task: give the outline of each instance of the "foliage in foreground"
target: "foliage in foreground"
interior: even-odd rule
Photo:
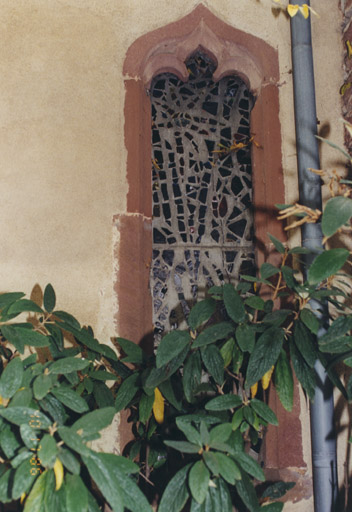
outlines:
[[[326,367],[329,377],[347,399],[352,400],[352,377],[345,389],[333,367],[341,361],[352,366],[352,315],[347,303],[348,276],[341,271],[351,254],[346,248],[317,249],[315,254],[302,247],[289,248],[269,234],[280,259],[279,264],[263,263],[257,277],[242,275],[239,282],[209,289],[207,298],[195,304],[187,318],[188,329],[172,331],[165,336],[152,356],[130,341],[118,338],[120,358],[112,348],[97,341],[91,328],[82,327],[71,314],[56,309],[56,296],[51,285],[46,286],[42,306],[24,298],[24,293],[5,293],[0,296],[1,327],[0,356],[0,503],[15,503],[26,512],[58,511],[69,512],[97,512],[105,501],[117,512],[127,509],[136,512],[151,511],[150,501],[159,504],[158,512],[180,512],[186,506],[192,512],[232,511],[234,505],[237,510],[276,512],[282,511],[283,503],[276,502],[293,484],[278,481],[259,493],[265,479],[258,455],[267,425],[277,425],[277,418],[266,402],[266,391],[272,380],[284,409],[291,412],[293,405],[293,372],[310,400],[314,400],[316,384],[315,364],[318,360]],[[298,205],[284,205],[282,217],[294,214],[298,218],[291,226],[317,221],[321,217],[324,242],[339,231],[349,230],[352,213],[349,182],[335,177],[329,184],[333,194],[323,213]],[[129,409],[135,439],[127,448],[125,456],[93,451],[90,443],[99,438],[101,430],[110,425],[116,413]],[[321,311],[329,304],[333,306],[334,315],[328,326]],[[307,281],[296,270],[298,257],[306,266]]]

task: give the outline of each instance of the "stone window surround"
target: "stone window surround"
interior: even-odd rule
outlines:
[[[137,39],[128,50],[124,65],[125,87],[125,143],[127,150],[127,177],[129,188],[127,199],[127,213],[114,216],[114,225],[119,241],[115,256],[119,266],[115,289],[118,299],[119,307],[116,318],[120,336],[133,340],[150,349],[152,340],[152,302],[149,287],[149,277],[152,245],[151,216],[152,202],[149,190],[151,179],[151,119],[149,91],[151,81],[158,73],[171,72],[187,82],[188,73],[184,63],[188,56],[200,48],[218,64],[213,79],[218,80],[224,76],[237,74],[247,83],[256,100],[251,116],[251,131],[261,147],[252,146],[253,191],[256,255],[258,266],[265,261],[273,261],[273,247],[267,236],[268,232],[280,239],[284,239],[283,226],[276,219],[274,203],[285,203],[282,163],[279,111],[279,68],[277,51],[259,38],[231,27],[216,17],[204,5],[199,5],[189,14],[180,20],[146,34]],[[295,473],[285,468],[305,468],[306,464],[303,459],[299,393],[296,385],[294,409],[292,413],[286,413],[279,402],[275,393],[270,393],[269,404],[278,416],[280,427],[269,428],[265,440],[265,465],[273,479],[282,477],[297,480],[301,472]],[[131,438],[126,413],[122,413],[119,432],[120,446],[124,446]],[[303,481],[297,488],[296,498],[308,497],[311,491]]]

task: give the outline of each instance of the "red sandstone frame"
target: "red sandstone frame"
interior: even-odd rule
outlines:
[[[152,249],[151,214],[151,110],[148,92],[153,77],[162,72],[171,72],[187,82],[188,74],[184,62],[191,53],[200,48],[217,63],[214,80],[230,75],[238,75],[246,82],[256,99],[251,115],[251,132],[261,147],[252,147],[256,258],[259,266],[273,249],[267,236],[268,232],[283,240],[282,225],[276,219],[274,203],[284,203],[284,194],[279,113],[279,68],[277,51],[260,39],[230,26],[216,17],[204,5],[199,5],[193,12],[178,21],[144,35],[134,42],[127,53],[124,65],[125,87],[125,143],[127,150],[127,177],[129,188],[127,200],[127,213],[114,217],[114,227],[119,233],[119,243],[116,252],[119,268],[115,289],[120,307],[116,317],[120,336],[145,344],[152,331],[152,304],[149,286],[149,270]],[[275,471],[285,468],[304,468],[302,449],[299,397],[297,393],[293,413],[287,415],[272,392],[269,402],[278,415],[280,427],[269,429],[265,444],[265,466],[272,469],[272,477],[277,478]],[[131,438],[124,413],[121,418],[120,439],[122,446]]]

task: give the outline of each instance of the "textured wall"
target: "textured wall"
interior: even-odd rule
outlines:
[[[112,312],[116,307],[111,285],[115,264],[112,259],[112,219],[114,214],[124,211],[127,186],[124,173],[126,159],[123,136],[123,77],[121,71],[126,50],[138,36],[178,19],[190,12],[199,2],[195,0],[142,0],[0,0],[1,17],[0,32],[0,92],[0,141],[2,242],[0,252],[2,290],[22,289],[28,293],[36,282],[43,286],[50,280],[57,289],[61,306],[69,308],[94,325],[106,336],[112,332]],[[295,160],[289,44],[289,24],[283,15],[273,17],[270,0],[208,0],[203,3],[216,15],[239,29],[255,34],[279,49],[282,83],[280,90],[282,135],[286,144],[283,160],[287,184],[295,181]],[[337,91],[340,84],[340,49],[338,45],[339,25],[331,23],[331,2],[325,0],[317,3],[321,19],[313,19],[318,95],[318,116],[321,123],[339,116]],[[288,186],[288,201],[296,195],[295,187]],[[338,124],[335,139],[341,136]]]
[[[104,342],[119,331],[113,320],[119,300],[112,292],[118,262],[112,258],[117,242],[113,234],[113,216],[125,212],[127,187],[125,172],[126,154],[124,143],[124,89],[122,67],[128,47],[141,35],[181,18],[201,2],[194,0],[0,0],[0,134],[1,236],[0,253],[1,291],[22,290],[29,293],[37,282],[43,287],[50,281],[57,291],[60,307],[75,313],[82,322],[92,324]],[[283,140],[283,163],[288,202],[294,200],[297,194],[289,31],[289,22],[283,14],[273,15],[271,0],[206,0],[202,3],[226,23],[261,38],[278,50],[281,76],[280,93],[280,116]],[[339,9],[331,0],[312,0],[312,6],[320,13],[320,19],[312,18],[319,126],[328,125],[329,138],[341,143],[343,136],[341,126],[337,121],[340,116],[339,89],[342,79],[342,65]],[[323,150],[323,165],[336,164],[335,154],[327,146]],[[305,449],[309,460],[309,432],[305,430]],[[308,501],[305,508],[299,503],[292,510],[312,510]]]

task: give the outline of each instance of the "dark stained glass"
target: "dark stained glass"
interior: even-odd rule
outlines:
[[[186,84],[170,73],[165,73],[155,78],[151,88],[152,114],[152,144],[153,236],[153,258],[151,270],[151,288],[153,297],[155,340],[157,344],[163,332],[180,326],[195,300],[204,297],[208,287],[228,282],[237,283],[239,272],[254,273],[252,190],[249,117],[254,101],[243,81],[237,76],[226,77],[215,83],[211,78],[216,67],[210,58],[201,52],[196,52],[186,63],[190,78]],[[241,149],[235,146],[242,143]]]

